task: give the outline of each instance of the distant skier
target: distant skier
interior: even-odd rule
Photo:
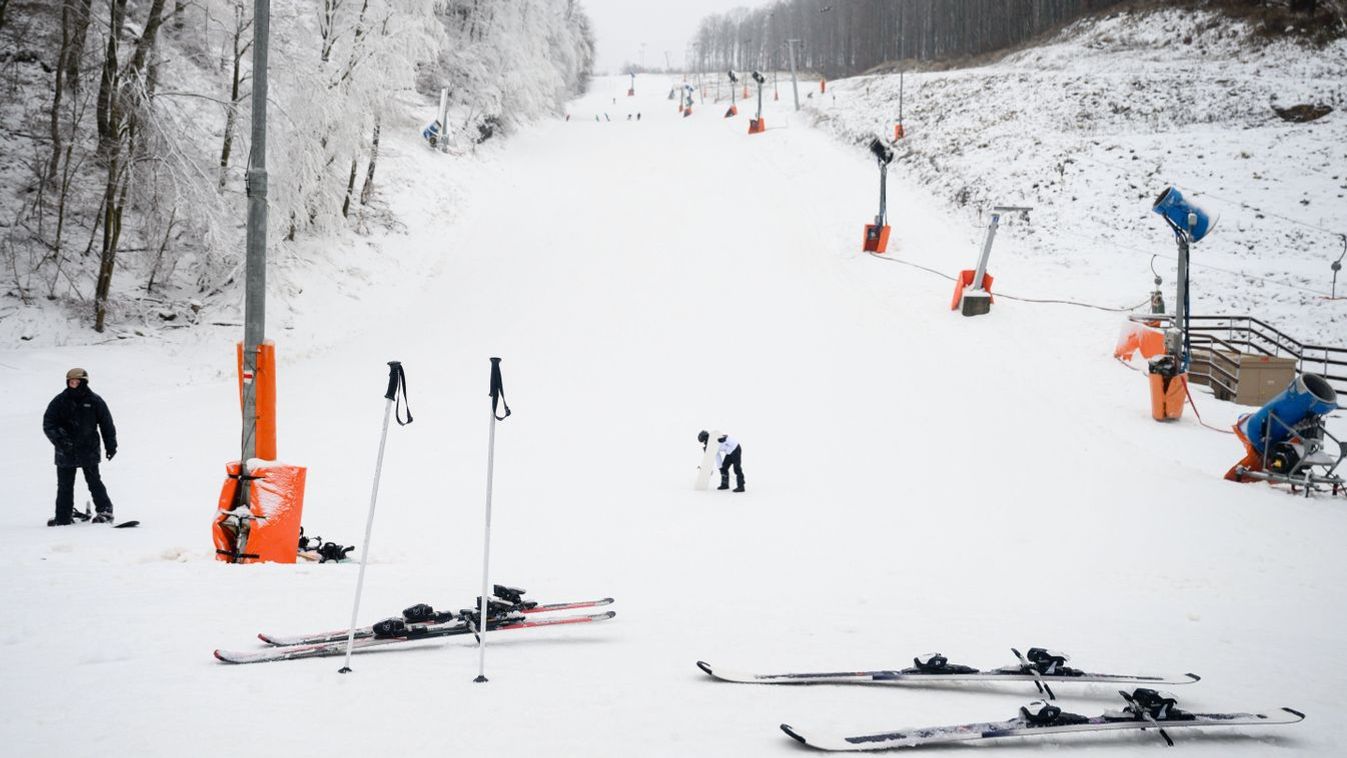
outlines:
[[[721,482],[717,490],[729,490],[729,474],[732,466],[734,470],[736,479],[736,486],[733,492],[745,492],[745,479],[741,464],[742,460],[742,447],[736,439],[728,435],[721,435],[718,439],[719,447],[717,454],[717,461],[721,476]],[[709,433],[703,429],[698,436],[698,441],[703,444],[704,451],[709,442]]]
[[[111,460],[117,451],[116,432],[112,417],[104,400],[88,388],[88,372],[77,367],[66,373],[67,388],[49,403],[43,418],[43,431],[54,446],[58,480],[55,517],[47,522],[49,527],[72,524],[76,469],[82,468],[87,486],[96,508],[95,524],[113,521],[113,505],[99,474],[100,448],[100,434],[107,451],[107,459]]]

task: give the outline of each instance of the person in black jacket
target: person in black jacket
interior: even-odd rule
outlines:
[[[99,462],[101,457],[100,436],[107,451],[107,459],[111,460],[117,452],[116,430],[109,410],[103,399],[89,389],[87,371],[77,368],[66,372],[67,388],[50,402],[43,419],[43,430],[55,448],[55,463],[58,475],[58,487],[55,518],[48,521],[48,526],[68,525],[72,522],[76,469],[83,468],[85,480],[98,512],[93,522],[104,523],[113,521],[113,507],[99,473]]]

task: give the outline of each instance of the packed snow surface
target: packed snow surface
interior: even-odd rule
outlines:
[[[357,565],[227,565],[214,560],[209,531],[226,463],[239,452],[233,328],[205,327],[160,338],[0,351],[0,467],[11,501],[0,514],[1,745],[6,755],[444,754],[634,756],[801,755],[776,725],[849,732],[1008,718],[1036,694],[1030,686],[772,687],[714,682],[694,662],[760,672],[899,668],[932,649],[983,669],[1013,662],[1008,647],[1052,646],[1086,670],[1204,676],[1175,693],[1193,710],[1303,709],[1302,726],[1181,735],[1185,756],[1341,755],[1347,748],[1341,689],[1347,667],[1340,631],[1347,622],[1347,499],[1307,498],[1220,479],[1242,452],[1234,439],[1184,420],[1163,426],[1151,420],[1145,380],[1110,357],[1123,314],[1001,300],[981,319],[949,311],[950,282],[858,252],[862,227],[874,214],[877,171],[868,153],[828,136],[768,93],[765,134],[747,135],[748,104],[731,120],[709,99],[681,118],[663,77],[640,77],[630,99],[626,77],[601,80],[571,110],[470,161],[433,154],[412,133],[387,138],[387,191],[406,229],[369,238],[353,275],[272,292],[290,316],[269,332],[280,352],[280,457],[309,467],[305,530],[348,545],[361,540],[384,407],[386,360],[404,361],[415,423],[389,431],[361,616],[368,623],[419,601],[450,609],[471,605],[480,585],[490,356],[500,356],[512,416],[496,428],[492,577],[548,602],[614,595],[612,622],[491,636],[484,685],[470,637],[360,656],[344,677],[337,658],[230,667],[212,659],[213,648],[252,649],[257,632],[321,631],[347,623]],[[140,529],[46,528],[56,481],[39,417],[69,366],[84,366],[118,422],[120,455],[102,469],[120,518],[143,520]],[[1098,282],[1108,250],[1082,247],[1068,268],[1031,235],[1006,234],[991,266],[1006,291],[1100,299],[1113,306],[1144,298],[1150,279]],[[889,255],[950,273],[972,265],[982,231],[899,170],[888,186],[894,226]],[[694,491],[698,430],[716,428],[743,441],[747,493]],[[1108,757],[1161,749],[1153,733],[1009,740],[1001,749],[1083,749]],[[1066,710],[1092,714],[1119,704],[1112,686],[1059,686]],[[1243,409],[1201,392],[1196,397],[1207,423],[1227,428]]]

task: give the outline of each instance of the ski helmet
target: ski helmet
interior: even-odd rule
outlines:
[[[87,371],[81,368],[73,368],[66,372],[66,380],[82,380],[87,381],[89,378]]]
[[[709,439],[709,433],[704,430],[699,432],[697,438],[699,443],[706,444]]]

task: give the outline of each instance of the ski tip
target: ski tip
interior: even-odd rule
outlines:
[[[269,645],[274,644],[271,638],[264,633],[258,633],[257,638],[264,643]]]
[[[1184,675],[1190,679],[1189,683],[1197,682],[1201,680],[1201,678],[1199,675],[1189,672]]]
[[[809,744],[803,736],[798,733],[789,725],[784,723],[780,725],[780,729],[791,738],[803,744],[807,745]]]
[[[214,657],[219,661],[229,663],[230,661],[225,657],[220,649],[215,649],[213,652]]]
[[[1303,712],[1287,707],[1283,707],[1282,710],[1289,713],[1299,717],[1300,720],[1304,720],[1305,716]]]
[[[696,663],[696,666],[705,673],[711,676],[715,676],[711,666],[707,662],[698,660]]]

